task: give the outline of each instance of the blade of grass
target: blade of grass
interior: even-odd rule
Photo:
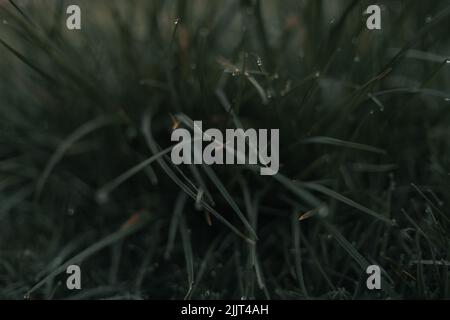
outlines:
[[[327,222],[323,220],[323,224],[330,234],[335,238],[338,243],[352,258],[359,266],[364,273],[370,264],[356,249],[348,240],[344,238],[340,232],[333,226]],[[390,298],[397,298],[398,295],[395,293],[390,283],[387,283],[383,276],[381,278],[381,289],[388,294]],[[383,274],[387,273],[382,269]]]
[[[342,140],[330,137],[317,136],[317,137],[308,138],[301,141],[301,143],[310,144],[322,144],[348,148],[353,149],[371,152],[381,154],[386,154],[385,150],[375,147],[363,144],[347,141]]]
[[[111,117],[100,117],[88,122],[84,124],[76,130],[63,141],[54,153],[47,164],[37,183],[36,192],[36,199],[39,199],[46,182],[52,171],[57,164],[63,157],[68,150],[77,142],[89,134],[105,126],[110,125],[116,122],[115,118]]]
[[[25,298],[29,298],[33,292],[38,289],[48,281],[67,269],[67,267],[73,264],[79,264],[101,250],[135,233],[141,229],[145,226],[152,220],[150,214],[147,212],[145,212],[140,215],[138,220],[134,223],[130,225],[125,225],[115,232],[96,242],[92,245],[73,257],[68,260],[64,263],[55,269],[49,274],[44,278],[36,284],[26,293]]]
[[[190,189],[186,184],[182,182],[164,161],[163,159],[159,158],[157,160],[160,165],[169,177],[186,193],[194,200],[197,200],[197,194]],[[238,235],[250,243],[254,243],[254,240],[246,236],[227,220],[209,205],[202,199],[200,199],[200,202],[204,208],[214,216],[225,225]],[[145,138],[148,145],[151,151],[155,153],[158,153],[159,148],[156,142],[155,142],[151,133],[151,119],[150,112],[147,112],[144,117],[142,127]]]
[[[304,187],[312,190],[317,191],[346,204],[374,217],[386,223],[391,226],[395,225],[394,221],[354,201],[340,194],[335,191],[316,183],[310,183],[301,183]]]

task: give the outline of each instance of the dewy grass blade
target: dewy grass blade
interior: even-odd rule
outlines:
[[[378,219],[386,223],[391,226],[395,225],[394,221],[354,201],[342,195],[335,191],[316,183],[301,183],[305,188],[320,192],[337,200],[357,209]]]
[[[323,224],[327,230],[331,233],[334,238],[338,243],[355,261],[361,269],[361,273],[365,272],[367,268],[370,264],[356,249],[348,240],[344,238],[340,232],[333,226],[327,222],[323,220]],[[397,294],[393,290],[392,285],[386,281],[384,277],[381,277],[381,286],[382,290],[386,292],[389,296],[393,298],[397,297]],[[381,272],[386,273],[384,270]]]
[[[241,237],[251,243],[255,243],[254,239],[249,238],[240,231],[226,219],[215,210],[202,199],[200,199],[200,202],[204,208],[234,232]],[[170,178],[186,193],[194,200],[198,199],[197,198],[197,194],[181,181],[164,161],[163,159],[158,158],[158,162],[163,169]],[[150,114],[148,111],[143,120],[143,131],[149,147],[151,151],[157,153],[158,147],[152,136],[150,124],[151,120]]]

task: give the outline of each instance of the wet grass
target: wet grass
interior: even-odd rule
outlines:
[[[363,13],[369,1],[175,1],[69,1],[82,7],[82,31],[68,31],[65,27],[65,9],[69,2],[40,0],[29,3],[0,0],[0,298],[21,299],[222,299],[353,299],[450,298],[450,242],[449,187],[450,145],[449,36],[450,7],[447,1],[382,1],[382,31],[367,31]],[[174,166],[170,159],[170,132],[177,126],[191,128],[193,120],[202,120],[206,128],[280,128],[280,172],[274,176],[261,176],[255,166]],[[72,292],[65,288],[65,267],[74,263],[81,265],[83,290]],[[365,268],[372,263],[381,266],[383,277],[381,291],[367,291]]]

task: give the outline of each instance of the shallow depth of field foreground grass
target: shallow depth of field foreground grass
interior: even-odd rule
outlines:
[[[450,36],[450,1],[376,1],[382,8],[382,30],[368,31],[364,11],[373,1],[266,0],[196,1],[105,1],[2,1],[0,10],[0,298],[61,299],[221,299],[355,299],[450,298]],[[170,132],[176,127],[188,128],[192,120],[202,120],[205,128],[280,128],[280,172],[274,176],[259,176],[259,170],[246,166],[173,165],[170,158]],[[82,10],[82,31],[67,31],[65,10],[69,4],[79,4]],[[77,263],[82,269],[82,290],[69,291],[66,287],[66,266]],[[382,291],[366,289],[366,266],[373,264],[382,267]]]

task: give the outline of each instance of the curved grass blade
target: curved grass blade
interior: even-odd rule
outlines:
[[[99,251],[131,235],[135,233],[145,226],[151,221],[151,217],[148,212],[144,212],[140,214],[138,219],[131,224],[126,224],[119,229],[115,232],[98,241],[78,254],[71,258],[54,270],[43,279],[35,285],[26,293],[25,298],[29,298],[32,293],[38,289],[48,281],[67,269],[68,266],[74,264],[80,264],[88,258]]]
[[[376,218],[386,223],[391,226],[393,226],[396,224],[392,220],[366,207],[342,195],[335,191],[316,183],[302,183],[305,187],[315,191],[317,191],[355,208]]]
[[[78,141],[83,138],[87,135],[100,128],[111,124],[115,122],[113,117],[101,117],[86,123],[73,132],[70,136],[63,141],[54,153],[47,164],[45,168],[38,181],[36,189],[36,199],[39,199],[43,189],[50,174],[59,161],[63,158],[64,154]]]
[[[370,264],[358,251],[334,226],[325,221],[321,222],[334,238],[335,238],[338,243],[353,259],[359,265],[363,272],[365,272],[367,268]],[[381,288],[385,293],[389,295],[390,298],[397,298],[398,296],[394,291],[391,284],[386,281],[384,275],[381,279]],[[382,268],[382,272],[386,275],[386,273]]]
[[[353,149],[371,152],[381,154],[386,154],[386,151],[382,149],[368,145],[352,142],[338,139],[330,137],[318,136],[303,140],[302,143],[308,144],[312,143],[313,144],[322,144],[348,148]]]
[[[183,181],[179,179],[176,175],[164,161],[164,160],[158,157],[157,161],[169,177],[186,193],[194,200],[197,200],[197,194],[188,187]],[[242,238],[251,243],[255,242],[254,240],[246,236],[208,204],[202,199],[199,200],[203,207],[225,225]],[[142,127],[145,138],[149,147],[152,152],[157,153],[159,148],[156,142],[155,142],[151,133],[151,119],[150,114],[148,111],[143,118],[143,123]]]
[[[0,44],[1,44],[15,56],[26,65],[36,72],[44,78],[50,81],[55,83],[56,81],[54,78],[35,65],[28,59],[22,54],[8,44],[3,40],[0,37]]]

